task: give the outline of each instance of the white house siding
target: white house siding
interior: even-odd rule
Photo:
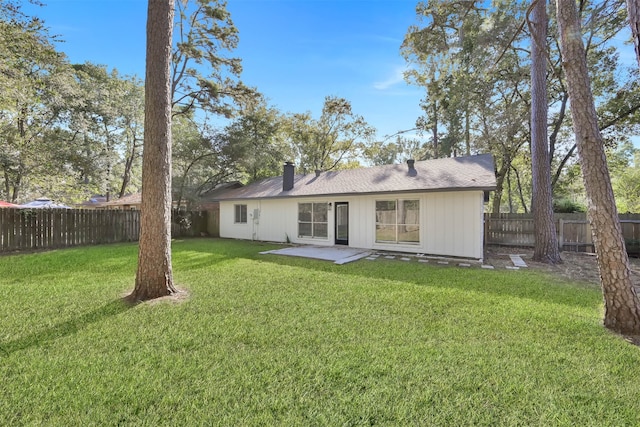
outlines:
[[[253,210],[258,208],[259,203],[256,201],[245,201],[241,202],[220,202],[220,236],[226,238],[233,238],[247,240],[254,240],[253,215]],[[234,204],[247,204],[247,224],[238,224],[234,223]]]
[[[355,196],[345,197],[278,199],[252,200],[237,202],[224,200],[220,204],[220,237],[280,242],[290,242],[299,244],[334,245],[335,239],[335,204],[341,202],[349,202],[349,243],[351,247],[481,259],[483,255],[483,191],[446,192]],[[393,199],[420,199],[420,244],[387,244],[375,242],[375,201],[380,200]],[[298,237],[298,204],[309,202],[332,202],[332,209],[328,214],[328,239]],[[247,204],[248,217],[247,224],[234,224],[234,204]],[[253,218],[254,209],[259,209],[259,217]]]
[[[424,252],[432,254],[482,259],[483,255],[483,191],[478,191],[460,192],[436,193],[428,193],[425,198],[425,207],[423,217],[425,228],[422,236],[425,240]]]

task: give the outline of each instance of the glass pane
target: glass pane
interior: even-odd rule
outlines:
[[[399,226],[398,240],[399,242],[414,243],[419,243],[420,239],[419,238],[419,226],[415,225],[406,225],[402,226]]]
[[[300,221],[311,222],[312,218],[311,211],[312,213],[312,204],[310,203],[301,203],[297,206],[299,206],[299,213],[298,220]]]
[[[300,224],[299,222],[299,236],[312,236],[312,224],[310,223],[305,223],[301,222]]]
[[[376,201],[376,222],[382,224],[396,224],[396,216],[395,212],[396,206],[396,201]]]
[[[246,223],[246,205],[234,205],[234,222],[239,223]]]
[[[376,242],[396,242],[396,225],[382,225],[378,224],[376,227]]]
[[[412,224],[416,225],[419,224],[419,200],[400,200],[400,206],[398,220],[399,224]]]
[[[314,203],[313,206],[313,222],[327,222],[327,203]]]
[[[328,226],[327,228],[327,223],[315,223],[313,229],[314,227],[314,237],[317,237],[326,238],[328,234],[327,232]]]
[[[348,205],[339,205],[335,207],[337,210],[336,215],[336,219],[337,239],[344,240],[348,239]]]

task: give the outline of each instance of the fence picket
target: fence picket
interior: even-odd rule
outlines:
[[[91,245],[109,243],[138,241],[140,233],[140,210],[93,210],[53,209],[49,210],[31,209],[0,208],[0,252],[4,252],[37,249],[50,249],[83,245]],[[187,229],[177,224],[172,224],[172,237],[179,237],[199,236],[207,231],[207,212],[185,212],[181,213],[190,217],[192,225]]]
[[[533,218],[531,214],[512,214],[502,213],[498,215],[485,214],[485,242],[488,244],[533,247],[535,243],[535,237],[533,227]],[[590,226],[584,212],[574,214],[555,214],[555,221],[560,249],[584,252],[593,252],[594,250]],[[640,253],[640,214],[620,214],[620,221],[624,239],[627,243],[627,249],[629,253]]]

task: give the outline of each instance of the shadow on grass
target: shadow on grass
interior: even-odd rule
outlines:
[[[37,277],[43,277],[56,276],[60,274],[73,275],[88,272],[95,275],[107,275],[125,269],[134,269],[137,257],[137,243],[115,243],[102,245],[55,249],[34,253],[19,253],[11,255],[10,263],[6,263],[6,268],[0,266],[0,275],[8,281],[24,282],[25,276],[29,277],[30,281]]]
[[[564,281],[553,279],[546,275],[524,270],[512,271],[486,270],[475,267],[444,266],[394,260],[378,260],[374,261],[362,260],[343,265],[336,265],[331,262],[311,259],[290,257],[272,254],[258,255],[253,259],[280,265],[309,269],[337,274],[363,277],[373,279],[383,279],[403,282],[415,285],[467,291],[499,296],[512,297],[540,302],[558,304],[574,307],[594,307],[601,303],[600,294],[595,290],[560,285]]]
[[[0,356],[7,356],[17,351],[28,349],[34,347],[39,347],[54,340],[72,335],[83,329],[89,325],[96,323],[124,312],[135,306],[122,298],[110,302],[97,309],[61,323],[46,329],[15,340],[0,343]]]
[[[213,238],[192,238],[188,239],[173,240],[172,244],[172,259],[174,270],[181,269],[190,270],[206,268],[210,268],[218,264],[241,258],[248,259],[261,259],[262,256],[258,252],[269,250],[282,247],[281,245],[269,243],[257,242],[253,242],[249,244],[245,241],[240,241],[231,239]]]

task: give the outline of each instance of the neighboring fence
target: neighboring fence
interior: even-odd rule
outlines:
[[[35,209],[0,208],[0,252],[21,251],[39,249],[49,249],[85,245],[135,241],[139,240],[140,218],[140,211],[136,210]],[[173,215],[172,228],[172,237],[198,236],[207,232],[207,212],[179,212],[175,211]]]
[[[535,242],[533,224],[533,216],[529,214],[510,214],[502,213],[497,215],[485,214],[485,240],[487,244],[533,247]],[[591,230],[585,213],[575,213],[573,214],[555,214],[554,216],[559,245],[561,250],[584,252],[594,252]],[[640,255],[640,214],[621,214],[619,216],[624,239],[627,245],[627,252]]]
[[[207,208],[207,223],[206,230],[208,234],[212,237],[220,237],[220,210],[219,205],[217,202],[216,204]]]

